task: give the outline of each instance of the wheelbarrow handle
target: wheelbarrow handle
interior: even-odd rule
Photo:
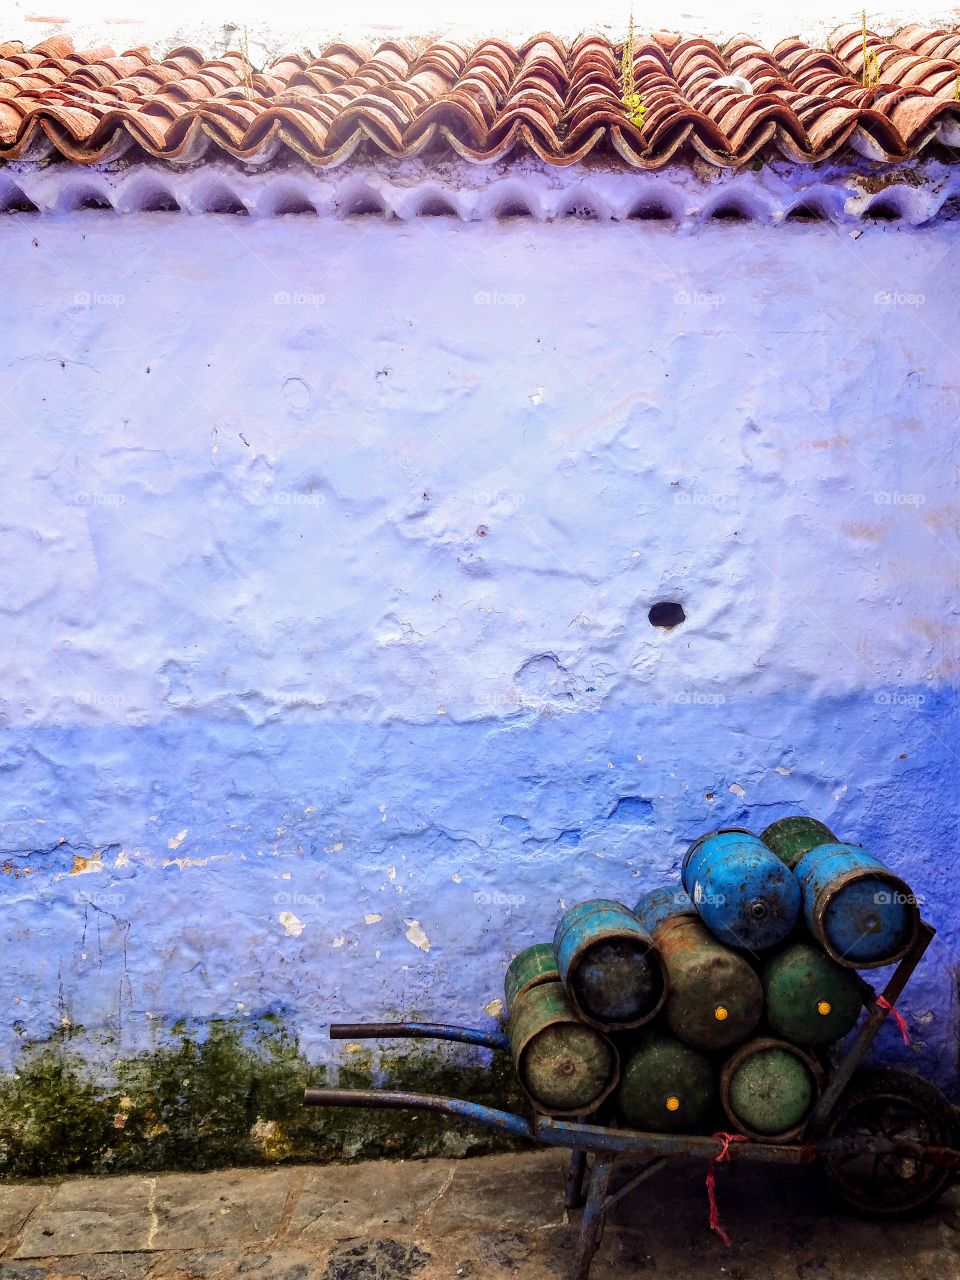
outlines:
[[[411,1109],[451,1115],[524,1138],[531,1139],[535,1136],[530,1122],[518,1115],[465,1100],[437,1095],[400,1091],[378,1090],[361,1090],[309,1087],[304,1090],[303,1104],[309,1106],[330,1106]]]
[[[331,1023],[328,1036],[333,1040],[352,1040],[398,1038],[429,1038],[469,1044],[493,1050],[509,1050],[509,1039],[501,1032],[492,1032],[452,1025],[415,1022],[373,1022],[369,1023]]]

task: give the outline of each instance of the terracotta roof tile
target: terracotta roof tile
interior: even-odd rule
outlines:
[[[960,146],[960,33],[911,23],[887,39],[854,25],[839,29],[821,49],[792,36],[770,49],[742,34],[719,46],[708,39],[661,32],[635,38],[633,64],[636,88],[646,108],[642,126],[631,121],[622,101],[621,48],[600,35],[584,35],[569,45],[548,33],[537,34],[518,47],[490,38],[471,48],[446,39],[419,46],[389,40],[372,49],[334,42],[317,56],[292,52],[257,70],[236,50],[208,60],[194,47],[182,46],[157,60],[144,47],[117,53],[107,47],[76,51],[68,37],[56,36],[28,50],[16,41],[0,42],[0,159],[38,159],[60,155],[79,164],[146,157],[182,164],[223,155],[260,166],[288,151],[318,168],[339,165],[360,148],[394,157],[412,156],[431,146],[480,162],[527,150],[551,165],[569,165],[595,152],[639,169],[657,169],[686,153],[725,167],[739,166],[761,152],[778,151],[792,160],[817,161],[849,147],[877,161],[901,162],[936,141]]]

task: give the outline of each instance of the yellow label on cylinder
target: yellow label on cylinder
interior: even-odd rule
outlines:
[[[832,1010],[831,1004],[828,1001],[824,1000],[819,1002],[817,1007],[819,1015],[826,1016],[830,1014]]]
[[[669,1095],[666,1100],[666,1109],[669,1111],[674,1112],[678,1110],[680,1106],[680,1099],[674,1095]]]
[[[728,1012],[727,1008],[721,1005],[715,1009],[715,1019],[722,1022],[728,1018]]]

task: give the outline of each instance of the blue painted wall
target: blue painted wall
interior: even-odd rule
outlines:
[[[332,1018],[407,1014],[481,1023],[497,1012],[505,963],[521,945],[550,936],[563,905],[597,893],[631,901],[676,869],[687,840],[724,820],[758,828],[786,813],[808,810],[886,859],[913,883],[940,935],[904,1001],[916,1038],[909,1053],[887,1027],[879,1049],[951,1084],[957,1064],[957,731],[956,366],[948,340],[960,306],[939,265],[953,249],[952,231],[869,229],[855,240],[830,228],[715,227],[694,236],[628,226],[364,225],[78,215],[0,228],[1,252],[24,266],[11,278],[3,355],[8,449],[3,480],[8,583],[0,609],[3,724],[0,803],[6,962],[0,975],[3,1065],[65,1023],[82,1027],[91,1062],[155,1042],[177,1020],[279,1012],[317,1060],[332,1056],[325,1029]],[[688,621],[670,633],[651,628],[646,612],[661,599],[682,600]]]

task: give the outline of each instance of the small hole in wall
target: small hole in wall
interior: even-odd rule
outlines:
[[[598,219],[598,213],[591,203],[584,201],[575,201],[566,206],[561,212],[561,216],[574,219],[588,221],[594,221]]]
[[[108,201],[97,192],[91,191],[83,194],[77,199],[73,207],[77,210],[112,211],[112,207]]]
[[[359,193],[345,209],[345,215],[351,217],[382,216],[386,214],[385,205],[373,193]]]
[[[517,218],[532,217],[532,211],[526,204],[519,200],[512,200],[502,205],[497,211],[496,215],[499,219],[506,220]]]
[[[274,208],[274,215],[279,216],[317,215],[317,208],[305,197],[295,193],[292,193],[281,198]]]
[[[627,216],[631,219],[649,221],[673,221],[673,216],[670,210],[660,203],[644,203],[634,207]]]
[[[420,206],[418,210],[419,216],[432,217],[446,217],[457,216],[456,210],[449,202],[439,196],[433,196],[427,198]]]
[[[712,220],[739,222],[748,221],[748,216],[744,210],[731,202],[720,206],[714,210],[710,216]]]
[[[683,623],[686,615],[682,606],[679,602],[665,601],[654,604],[649,610],[648,619],[652,626],[665,629],[672,629]]]
[[[38,207],[21,191],[17,188],[13,188],[0,199],[0,213],[39,213]]]
[[[209,196],[206,206],[206,212],[213,214],[220,214],[236,216],[249,216],[249,212],[245,205],[231,192],[223,188],[214,192]]]
[[[900,209],[891,201],[881,199],[871,204],[865,212],[864,216],[871,219],[886,221],[894,221],[900,219],[901,215]]]
[[[158,189],[147,196],[140,207],[142,212],[178,212],[181,207],[173,195],[168,190]]]
[[[813,204],[804,203],[793,207],[786,215],[786,221],[821,221],[825,220],[825,215],[823,210],[819,207]]]

